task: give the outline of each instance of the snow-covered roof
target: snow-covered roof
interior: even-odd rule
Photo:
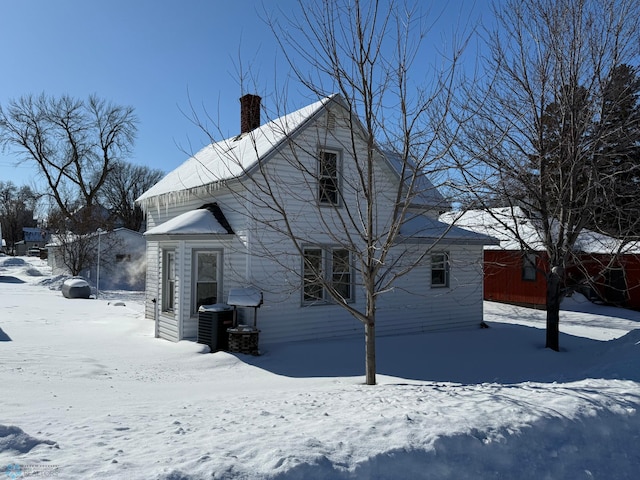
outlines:
[[[487,235],[479,233],[442,222],[427,215],[415,215],[406,219],[400,229],[400,236],[407,242],[412,242],[419,243],[425,241],[431,241],[441,239],[447,243],[486,245],[497,244],[497,240]]]
[[[180,198],[182,192],[209,186],[212,191],[219,182],[239,177],[249,170],[274,150],[287,138],[319,112],[328,102],[336,97],[333,95],[269,122],[249,132],[208,145],[202,149],[168,174],[156,184],[140,196],[136,201],[145,204],[153,197],[164,196]]]
[[[212,212],[206,208],[202,208],[186,212],[180,215],[146,231],[144,236],[159,235],[183,235],[206,234],[229,234],[228,230],[217,220]]]
[[[84,235],[75,234],[70,232],[65,233],[51,234],[49,242],[45,244],[45,248],[52,248],[59,247],[64,244],[72,243],[76,241]],[[119,236],[123,236],[120,234],[124,234],[135,237],[141,237],[143,233],[124,227],[119,227],[112,230],[107,231],[93,232],[87,235],[89,237],[95,237],[99,235],[102,237],[114,235]]]
[[[486,235],[489,235],[499,240],[500,244],[485,247],[489,249],[520,250],[522,245],[519,239],[530,249],[538,251],[545,251],[541,227],[535,219],[531,219],[520,207],[503,207],[487,210],[471,210],[460,212],[449,212],[442,215],[440,219],[445,222]],[[640,253],[640,246],[636,243],[629,243],[625,244],[619,240],[603,234],[584,229],[579,235],[573,250],[589,253]]]

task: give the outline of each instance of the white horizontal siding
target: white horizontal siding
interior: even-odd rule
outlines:
[[[377,330],[378,334],[408,333],[439,330],[477,327],[482,321],[482,246],[471,247],[438,245],[434,249],[438,251],[447,251],[450,256],[450,280],[449,287],[441,288],[432,288],[430,284],[431,272],[429,254],[425,257],[424,261],[409,274],[397,281],[394,290],[381,296],[377,311]]]
[[[145,307],[145,318],[155,320],[156,305],[154,301],[160,301],[158,296],[159,266],[158,242],[146,242],[146,257],[147,261],[146,272]]]
[[[214,238],[203,241],[189,240],[181,241],[176,256],[178,271],[176,304],[177,320],[161,319],[162,338],[195,339],[197,335],[197,315],[191,315],[192,279],[192,255],[195,248],[222,248],[224,265],[223,297],[220,301],[226,301],[229,289],[238,286],[254,285],[264,292],[264,304],[257,313],[261,344],[361,335],[364,327],[344,309],[336,305],[301,306],[301,260],[292,241],[277,230],[285,225],[274,211],[277,201],[262,198],[253,204],[245,198],[220,190],[214,198],[184,198],[180,204],[169,205],[149,211],[149,228],[206,203],[217,201],[236,234],[231,242]],[[377,334],[386,335],[478,326],[482,319],[482,247],[440,246],[436,250],[449,250],[451,261],[449,288],[430,288],[431,267],[430,256],[425,256],[422,264],[397,282],[394,289],[380,296],[377,306]],[[312,244],[337,245],[346,238],[345,230],[354,231],[361,227],[340,216],[350,210],[355,222],[359,215],[353,215],[361,194],[359,190],[349,186],[356,184],[353,160],[347,156],[352,139],[349,130],[339,128],[330,136],[311,126],[294,139],[298,145],[298,159],[304,159],[308,170],[315,172],[317,148],[339,149],[342,153],[344,199],[350,208],[317,208],[317,182],[303,176],[302,171],[286,158],[292,154],[287,146],[263,165],[276,192],[276,199],[287,209],[289,226],[298,236],[299,245]],[[396,182],[385,164],[381,164],[376,175],[378,231],[385,232],[391,217]],[[148,291],[158,291],[161,274],[148,275]],[[239,309],[240,321],[253,324],[253,309]],[[364,294],[357,290],[354,307],[364,312]],[[159,264],[160,246],[151,246],[148,255]],[[250,191],[261,192],[255,186]],[[261,179],[259,173],[252,178]]]
[[[169,316],[165,314],[159,314],[159,337],[168,340],[176,342],[182,339],[179,336],[179,328],[178,321],[177,317],[173,316]]]
[[[393,335],[449,329],[471,328],[478,327],[482,320],[482,296],[481,247],[439,246],[438,249],[446,249],[451,255],[450,286],[446,288],[430,288],[431,269],[429,256],[407,276],[399,278],[395,288],[379,297],[376,314],[376,331],[378,335]],[[261,331],[261,343],[265,344],[282,342],[357,335],[363,332],[363,325],[344,309],[336,305],[301,306],[299,289],[286,296],[266,293],[263,307],[258,310],[258,326]],[[364,312],[364,294],[356,291],[356,301],[353,305]],[[271,277],[273,286],[278,278],[275,274]]]

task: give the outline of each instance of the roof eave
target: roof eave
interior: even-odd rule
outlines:
[[[451,245],[475,245],[479,246],[494,245],[499,245],[498,241],[489,237],[487,238],[455,238],[432,236],[426,236],[422,237],[416,236],[399,236],[397,243],[412,244],[435,244],[433,243]]]
[[[191,233],[179,234],[181,233],[165,234],[162,233],[158,234],[144,234],[144,238],[148,241],[169,241],[192,240],[227,240],[234,237],[234,234],[224,233]]]

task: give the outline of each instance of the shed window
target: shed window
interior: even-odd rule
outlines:
[[[449,286],[449,256],[448,252],[440,252],[431,254],[431,288],[441,288]]]
[[[537,258],[535,254],[527,253],[522,258],[523,262],[522,267],[522,279],[525,281],[536,281],[537,276],[536,263]]]
[[[339,160],[339,156],[337,152],[321,150],[318,157],[318,203],[325,205],[338,205],[340,197],[339,187],[339,173],[340,169]]]
[[[175,251],[164,250],[163,253],[163,265],[162,300],[162,312],[173,312],[175,307]]]

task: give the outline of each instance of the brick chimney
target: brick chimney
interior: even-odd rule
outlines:
[[[260,119],[261,97],[250,94],[246,94],[240,98],[241,108],[241,134],[247,133],[259,127],[260,125]]]

